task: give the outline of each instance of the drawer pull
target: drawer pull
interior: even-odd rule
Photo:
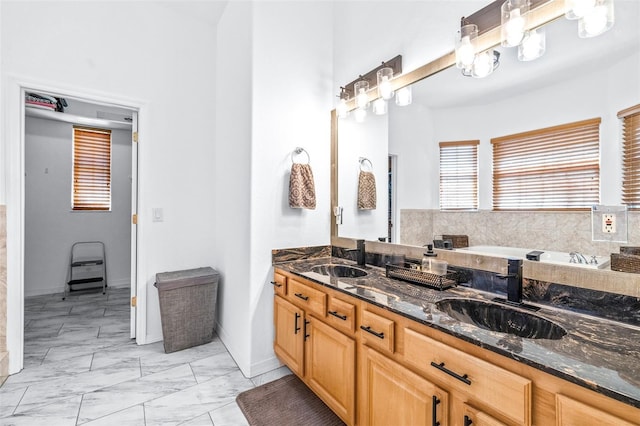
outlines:
[[[471,381],[468,379],[468,375],[466,374],[462,375],[462,376],[446,368],[445,367],[445,363],[443,362],[439,364],[438,364],[432,361],[430,365],[434,367],[459,380],[468,385],[471,385]]]
[[[432,395],[432,425],[435,426],[440,426],[440,422],[438,421],[437,420],[437,406],[441,401],[442,400],[438,399],[436,395]]]
[[[377,332],[371,329],[370,326],[360,326],[361,329],[381,339],[384,339],[384,332]]]
[[[464,417],[464,426],[469,426],[473,424],[473,422],[466,414]]]
[[[300,328],[298,325],[298,321],[301,316],[299,313],[295,313],[294,333],[295,334],[297,334],[299,330],[300,332]]]
[[[270,283],[276,287],[282,287],[282,284],[280,284],[274,281],[270,281],[272,282]]]
[[[307,301],[309,298],[309,297],[304,295],[301,293],[295,293],[295,296],[303,300]]]
[[[344,321],[348,320],[346,315],[342,315],[340,314],[336,311],[328,311],[328,313],[335,317],[336,317]]]

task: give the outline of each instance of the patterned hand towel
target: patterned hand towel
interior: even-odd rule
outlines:
[[[294,163],[292,164],[289,187],[289,204],[291,208],[298,208],[315,209],[316,205],[316,200],[313,174],[309,164]]]
[[[376,209],[376,188],[375,177],[373,173],[365,171],[359,171],[358,194],[358,209]]]

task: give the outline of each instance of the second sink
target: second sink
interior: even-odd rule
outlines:
[[[312,271],[320,274],[334,277],[345,278],[357,278],[366,276],[367,272],[361,269],[347,265],[333,264],[326,264],[324,265],[319,265],[312,267]]]
[[[464,323],[473,324],[484,329],[511,334],[521,337],[535,339],[546,339],[557,340],[566,335],[566,330],[553,322],[534,314],[525,311],[500,304],[474,299],[454,298],[456,299],[446,299],[436,302],[436,307],[449,316]]]

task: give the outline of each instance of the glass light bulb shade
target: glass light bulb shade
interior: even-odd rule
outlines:
[[[493,51],[491,49],[480,53],[476,55],[476,59],[474,62],[472,70],[472,76],[475,78],[485,78],[493,72],[494,68],[494,56]]]
[[[377,115],[383,115],[387,113],[387,101],[382,98],[378,98],[373,102],[372,107],[373,113]]]
[[[393,89],[392,91],[391,81],[393,77],[393,69],[389,67],[385,67],[377,71],[377,82],[378,92],[379,96],[386,100],[390,99],[394,94]]]
[[[459,31],[457,32],[455,48],[456,60],[456,66],[459,68],[470,68],[473,63],[475,56],[477,47],[478,27],[474,24],[469,24],[461,27]]]
[[[518,46],[523,39],[527,24],[527,13],[529,10],[529,5],[528,0],[506,0],[501,7],[501,32],[502,46],[509,47],[513,47]]]
[[[521,43],[518,47],[518,59],[521,61],[530,61],[540,57],[546,52],[546,38],[544,29],[538,28],[527,31]]]
[[[395,97],[396,101],[396,105],[401,106],[406,106],[411,104],[412,102],[412,91],[411,86],[406,86],[402,88],[401,88],[396,91],[396,95]]]
[[[590,12],[579,19],[578,24],[578,34],[580,38],[587,38],[597,36],[612,28],[615,19],[614,14],[614,9],[613,0],[596,0],[596,5]]]
[[[366,109],[362,108],[357,108],[354,113],[355,118],[356,122],[361,123],[365,120],[367,113]]]
[[[367,91],[369,90],[369,82],[365,80],[359,80],[354,85],[354,89],[356,101],[356,106],[359,108],[367,108],[369,104]]]
[[[597,0],[565,0],[566,9],[565,10],[565,17],[572,20],[575,19],[579,19],[588,14],[592,12],[596,5]]]
[[[344,118],[348,116],[349,112],[346,99],[340,99],[336,107],[336,115],[340,118]]]

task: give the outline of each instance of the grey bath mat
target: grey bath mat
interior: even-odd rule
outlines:
[[[344,424],[337,415],[330,410],[304,383],[294,375],[288,375],[279,379],[241,393],[235,399],[251,426],[295,425],[314,426],[340,426]]]

